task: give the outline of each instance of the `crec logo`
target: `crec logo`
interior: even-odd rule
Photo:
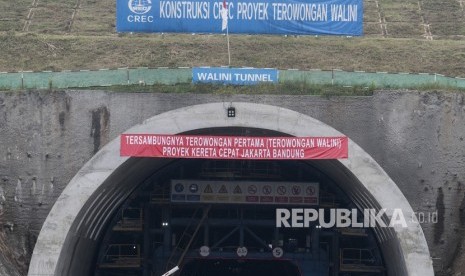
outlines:
[[[129,0],[128,2],[128,6],[131,11],[136,14],[144,14],[150,11],[152,4],[151,0]]]

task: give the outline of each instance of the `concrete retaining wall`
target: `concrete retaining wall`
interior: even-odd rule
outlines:
[[[0,225],[12,250],[10,260],[0,257],[0,274],[15,275],[14,270],[18,270],[18,275],[25,274],[36,237],[53,203],[76,172],[106,143],[127,129],[155,115],[174,109],[196,104],[212,102],[253,102],[281,106],[313,117],[331,126],[350,137],[374,158],[399,186],[415,211],[422,212],[426,215],[438,210],[439,218],[437,223],[422,223],[437,272],[445,271],[457,256],[465,221],[462,211],[465,205],[465,140],[465,112],[464,97],[461,93],[380,91],[371,97],[345,97],[325,98],[314,96],[223,95],[134,93],[115,93],[100,91],[71,91],[33,92],[8,92],[0,94],[0,208],[5,213]]]

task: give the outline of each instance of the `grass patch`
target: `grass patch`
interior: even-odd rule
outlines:
[[[378,87],[373,83],[365,85],[356,85],[350,86],[323,84],[316,84],[300,82],[291,82],[287,83],[250,85],[246,86],[210,84],[194,84],[190,83],[171,85],[163,85],[159,84],[151,85],[119,85],[104,87],[74,88],[80,90],[103,90],[118,93],[181,93],[206,94],[229,95],[241,94],[258,95],[313,95],[326,97],[343,96],[372,96],[376,90],[393,90],[406,89],[418,91],[436,91],[459,92],[465,92],[465,88],[459,88],[447,85],[436,83],[432,83],[409,87],[391,86]]]
[[[226,39],[224,35],[156,34],[115,34],[115,22],[116,6],[113,0],[66,0],[62,1],[52,0],[38,1],[34,7],[31,1],[19,0],[13,6],[8,2],[0,3],[0,71],[15,71],[70,70],[131,67],[227,66],[227,48]],[[422,73],[437,73],[449,76],[465,77],[465,57],[456,53],[465,53],[465,18],[458,1],[422,0],[420,13],[417,0],[379,0],[377,5],[372,1],[364,1],[364,37],[349,38],[341,37],[287,36],[259,36],[231,35],[232,67],[250,66],[260,68],[272,67],[282,69],[294,68],[305,70],[319,68],[327,71],[334,68],[350,71],[354,70]],[[430,25],[435,41],[425,40],[421,14]],[[28,33],[20,33],[31,8],[33,12]],[[387,38],[383,38],[379,16],[386,22]],[[71,15],[75,12],[74,23],[69,31]],[[79,1],[78,9],[74,9]]]
[[[241,94],[264,95],[319,95],[327,97],[334,96],[371,96],[376,88],[373,86],[346,86],[330,85],[312,84],[297,82],[291,83],[269,84],[263,84],[248,86],[225,85],[211,84],[188,84],[166,85],[143,85],[113,86],[104,89],[108,91],[130,93],[183,93],[206,94],[217,94],[228,95]],[[102,90],[102,87],[93,87],[94,90]],[[88,88],[81,88],[87,90]]]
[[[370,72],[378,71],[422,73],[436,73],[444,75],[465,77],[463,67],[465,56],[456,54],[465,52],[465,44],[459,40],[451,40],[429,41],[412,39],[321,37],[245,36],[230,35],[232,67],[276,68],[281,69],[297,68],[303,70],[315,69],[330,70],[334,68],[350,71],[360,70]],[[30,33],[26,34],[8,32],[0,34],[0,71],[9,71],[30,70],[37,71],[50,70],[54,71],[128,67],[140,67],[219,66],[227,65],[227,47],[225,35],[192,35],[188,34],[172,35],[111,35],[107,36],[53,35]]]
[[[210,84],[204,84],[182,83],[174,85],[157,84],[151,85],[116,85],[104,87],[100,86],[88,87],[80,87],[70,88],[67,90],[103,90],[116,93],[172,93],[187,94],[185,93],[198,94],[233,95],[245,94],[252,95],[309,95],[322,96],[328,98],[338,96],[372,96],[376,90],[381,90],[386,91],[393,90],[406,89],[414,91],[435,91],[458,92],[465,92],[465,88],[459,88],[449,85],[437,83],[431,83],[405,87],[393,85],[383,86],[378,86],[374,83],[363,85],[354,85],[348,86],[337,84],[322,84],[308,83],[296,81],[297,82],[291,82],[272,84],[244,85],[246,86],[234,85]],[[49,83],[49,89],[25,89],[28,91],[40,90],[53,92],[58,90]],[[0,92],[8,92],[13,93],[17,90],[5,89],[0,86]]]
[[[421,91],[438,91],[457,92],[465,92],[465,88],[458,88],[453,86],[440,84],[438,83],[430,83],[428,84],[424,84],[414,87],[406,87],[409,89],[413,89]]]

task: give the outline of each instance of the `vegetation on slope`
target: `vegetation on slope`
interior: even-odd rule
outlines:
[[[453,40],[392,39],[382,38],[307,37],[258,36],[234,36],[230,37],[232,66],[270,67],[282,69],[340,69],[348,71],[375,71],[425,73],[437,73],[449,76],[465,76],[464,66],[465,62],[465,45],[463,41]],[[7,32],[0,34],[0,71],[54,70],[52,71],[129,67],[225,66],[228,61],[226,39],[223,35],[129,35],[84,36],[78,35],[48,35],[44,34]]]

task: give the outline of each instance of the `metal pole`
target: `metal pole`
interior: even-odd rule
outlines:
[[[330,70],[332,71],[332,85],[334,85],[334,69]]]
[[[171,275],[179,270],[179,268],[180,267],[176,266],[161,276],[167,276]]]
[[[232,65],[231,64],[230,46],[229,37],[229,25],[228,23],[226,30],[227,28],[227,39],[228,55],[228,66]]]

